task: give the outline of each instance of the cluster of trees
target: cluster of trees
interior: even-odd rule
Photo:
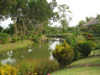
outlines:
[[[11,20],[12,18],[14,24],[11,24],[9,25],[11,29],[14,29],[14,36],[17,37],[18,33],[20,33],[24,36],[28,35],[28,32],[35,29],[39,31],[41,33],[44,29],[44,28],[47,24],[48,26],[49,20],[54,20],[54,21],[59,17],[58,13],[53,11],[54,9],[57,5],[56,0],[52,0],[52,2],[48,3],[47,0],[6,0],[8,1],[4,0],[1,0],[0,3],[0,20],[4,20],[9,17],[11,17]],[[3,32],[8,32],[7,29]],[[1,28],[0,30],[2,30]],[[12,32],[13,34],[13,31]]]

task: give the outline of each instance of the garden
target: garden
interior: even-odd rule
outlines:
[[[62,75],[63,71],[66,74],[71,74],[70,70],[71,71],[75,72],[74,71],[75,69],[76,75],[78,74],[76,73],[78,73],[85,68],[85,70],[82,72],[80,74],[88,70],[87,69],[89,69],[89,71],[85,73],[90,74],[90,70],[91,72],[94,68],[95,66],[95,70],[99,68],[100,67],[96,67],[100,65],[99,61],[100,63],[99,57],[100,53],[99,46],[99,40],[98,43],[96,39],[98,39],[96,35],[95,37],[93,34],[93,31],[87,32],[82,31],[78,32],[76,28],[76,30],[68,31],[62,34],[62,38],[66,40],[60,44],[56,44],[55,49],[50,51],[52,52],[52,54],[54,58],[53,60],[49,60],[48,58],[45,58],[45,54],[43,58],[33,59],[22,59],[21,61],[17,61],[12,64],[8,65],[2,65],[1,63],[0,71],[1,75],[5,74],[22,75],[48,75],[52,74],[50,75],[57,74],[55,75],[59,74]],[[99,73],[99,70],[96,70],[97,74]],[[70,72],[65,72],[66,70]],[[80,70],[80,71],[78,70],[79,68]],[[41,56],[43,56],[42,54]],[[47,54],[46,56],[48,56]],[[34,39],[34,36],[33,37]],[[94,75],[94,72],[93,73]]]
[[[89,21],[91,17],[86,17],[86,21],[80,21],[78,25],[75,27],[70,27],[69,24],[72,19],[72,13],[69,9],[69,6],[64,4],[60,5],[57,4],[56,0],[52,0],[51,2],[47,2],[47,0],[10,0],[5,2],[5,0],[1,0],[0,3],[0,20],[4,20],[8,19],[9,16],[13,22],[13,24],[9,24],[8,28],[2,29],[4,28],[0,26],[0,75],[99,75],[100,69],[100,24],[91,26],[89,27],[81,27],[82,24]],[[56,27],[58,26],[53,27],[52,24],[57,21],[61,22],[60,23],[61,27]],[[56,7],[58,10],[57,12],[53,12]],[[51,22],[52,19],[53,23]]]

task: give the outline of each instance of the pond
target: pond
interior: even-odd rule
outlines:
[[[2,53],[0,53],[0,62],[3,64],[12,64],[14,62],[18,61],[22,61],[23,59],[27,59],[25,60],[30,59],[35,59],[44,58],[48,58],[49,60],[53,60],[52,51],[53,50],[55,49],[56,44],[59,44],[60,43],[59,39],[60,41],[60,38],[50,38],[50,41],[47,41],[43,43],[34,43],[33,45],[27,46],[29,47],[19,49],[6,52]]]

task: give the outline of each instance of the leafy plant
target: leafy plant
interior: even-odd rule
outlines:
[[[55,50],[53,50],[52,55],[53,53],[53,57],[57,60],[60,65],[59,67],[62,68],[67,65],[70,64],[73,59],[74,55],[74,53],[71,47],[72,46],[70,46],[64,41],[65,42],[59,45],[56,45]]]
[[[87,57],[90,53],[93,48],[93,44],[94,45],[92,41],[78,41],[78,46],[77,50],[85,57]]]

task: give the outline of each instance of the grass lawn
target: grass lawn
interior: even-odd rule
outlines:
[[[26,47],[29,45],[33,44],[34,42],[30,40],[26,40],[22,41],[19,41],[15,43],[10,43],[4,44],[0,44],[0,52],[2,52],[15,49]]]
[[[53,75],[100,75],[100,67],[77,67],[79,68],[74,68],[66,69],[55,71],[52,73],[50,74]]]
[[[75,61],[69,65],[72,65],[70,66],[79,65],[92,64],[99,64],[100,62],[100,56],[96,57],[90,57],[82,59]]]
[[[94,55],[100,55],[100,49],[95,50],[91,51],[91,52],[89,56],[94,56],[92,55],[96,56]]]

